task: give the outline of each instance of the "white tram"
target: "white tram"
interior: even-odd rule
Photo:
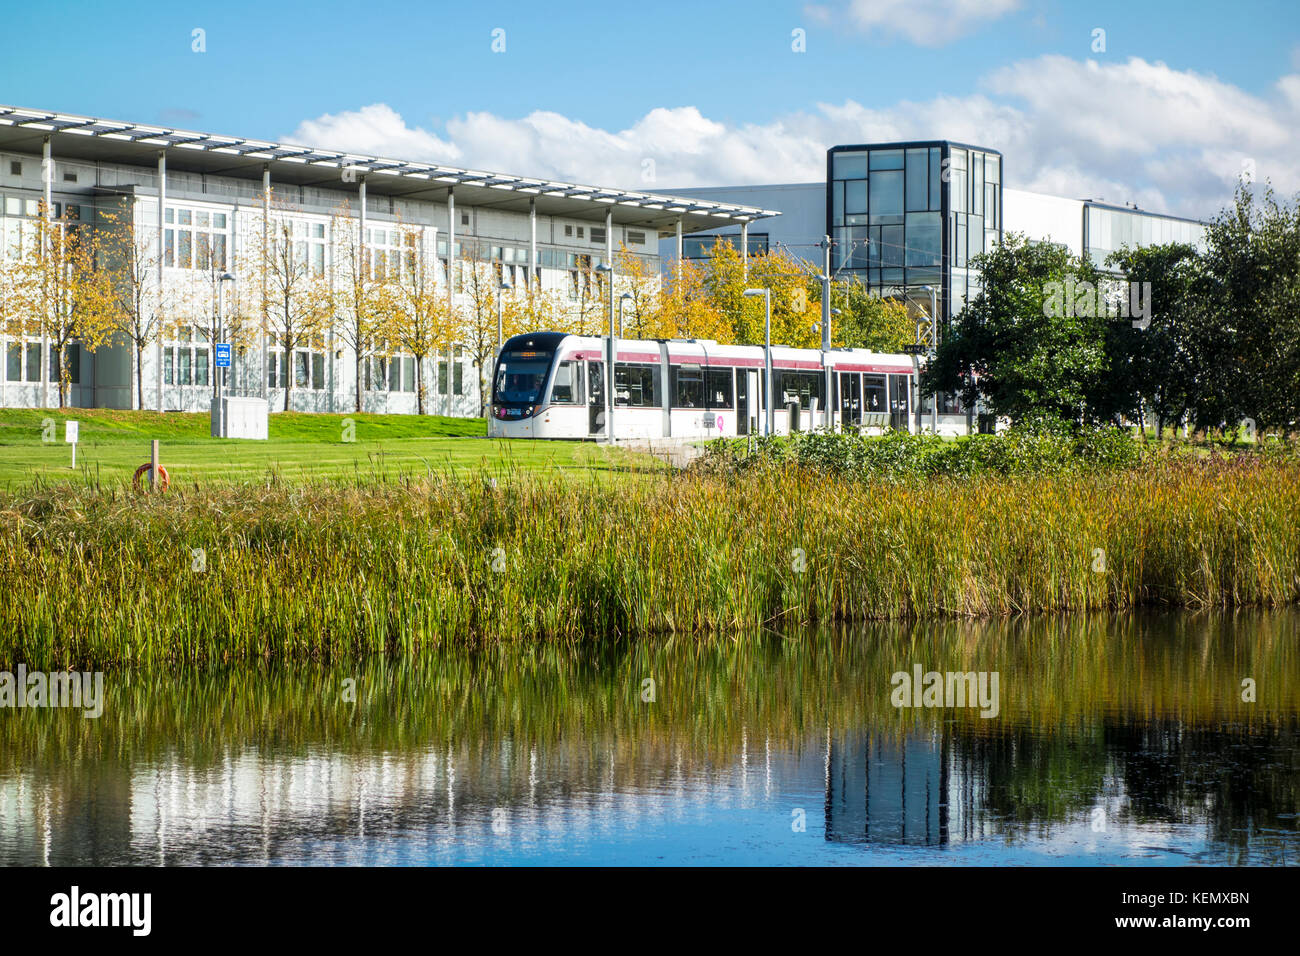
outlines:
[[[867,430],[914,429],[913,415],[916,366],[911,356],[858,349],[816,350],[772,346],[770,372],[775,403],[765,405],[767,370],[763,346],[720,345],[712,340],[618,340],[613,380],[614,405],[609,408],[606,365],[610,339],[539,331],[515,336],[506,341],[496,361],[488,429],[490,437],[576,439],[605,439],[611,419],[614,439],[709,438],[810,430],[825,427],[825,397],[829,382],[832,429],[851,424]]]

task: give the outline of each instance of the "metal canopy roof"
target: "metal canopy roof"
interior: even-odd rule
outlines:
[[[668,233],[674,231],[679,218],[686,233],[777,216],[778,212],[720,202],[575,184],[286,144],[210,134],[0,105],[0,149],[40,154],[43,137],[50,135],[53,158],[154,167],[159,149],[167,149],[167,169],[260,181],[264,165],[269,165],[273,185],[278,183],[355,191],[359,184],[343,180],[344,169],[365,177],[369,194],[443,202],[453,186],[457,203],[527,213],[530,200],[535,199],[538,213],[601,222],[610,209],[614,223]]]

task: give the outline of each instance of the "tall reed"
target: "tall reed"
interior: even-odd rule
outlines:
[[[435,475],[384,484],[193,488],[154,498],[46,489],[0,497],[0,659],[57,666],[108,661],[177,662],[276,658],[303,659],[378,652],[409,653],[437,644],[713,631],[775,622],[993,616],[1039,611],[1125,610],[1146,605],[1201,607],[1288,604],[1300,598],[1300,465],[1242,459],[1151,463],[1141,468],[1091,474],[863,482],[792,468],[735,474],[690,474],[617,483],[507,474],[468,482]]]

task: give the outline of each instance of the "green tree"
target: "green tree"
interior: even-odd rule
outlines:
[[[1107,345],[1115,390],[1137,407],[1124,410],[1133,414],[1145,427],[1149,413],[1160,437],[1165,426],[1180,423],[1200,400],[1206,381],[1203,371],[1205,359],[1198,344],[1199,330],[1205,320],[1205,310],[1197,291],[1201,281],[1202,264],[1193,246],[1173,243],[1132,249],[1126,247],[1110,255],[1106,264],[1119,269],[1130,284],[1149,287],[1151,312],[1146,323],[1119,321],[1109,325]]]
[[[974,258],[973,265],[981,275],[981,291],[954,320],[952,329],[923,373],[921,385],[925,394],[960,391],[966,404],[975,402],[976,388],[992,412],[1016,421],[1042,413],[1074,421],[1103,420],[1112,417],[1115,403],[1110,399],[1109,364],[1105,347],[1107,314],[1097,306],[1100,275],[1092,263],[1054,244],[1028,242],[1023,235],[1013,233],[991,251]]]
[[[1199,427],[1235,426],[1244,418],[1252,418],[1259,428],[1295,428],[1300,421],[1300,205],[1281,205],[1267,186],[1259,198],[1244,182],[1237,188],[1234,204],[1209,223],[1197,290],[1203,318],[1193,331],[1194,347],[1201,358],[1193,412]]]

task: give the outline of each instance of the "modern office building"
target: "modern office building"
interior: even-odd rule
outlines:
[[[695,198],[741,202],[780,212],[781,216],[746,230],[751,253],[780,247],[817,265],[824,235],[833,238],[832,267],[839,278],[857,277],[882,296],[897,296],[928,309],[928,287],[935,289],[939,314],[944,326],[978,290],[978,275],[970,269],[970,260],[1013,231],[1033,241],[1065,245],[1074,255],[1087,255],[1104,270],[1106,256],[1120,248],[1178,241],[1196,245],[1204,238],[1204,223],[1093,198],[1067,198],[1004,188],[1005,160],[999,151],[950,141],[931,141],[831,147],[828,151],[826,182],[770,185],[699,187],[671,191]],[[742,231],[732,226],[686,235],[683,244],[685,258],[701,258],[718,236],[738,242]],[[671,248],[662,243],[661,255],[669,255]]]
[[[271,222],[291,230],[294,261],[314,279],[333,283],[339,274],[341,222],[361,237],[373,272],[403,268],[411,234],[438,257],[437,285],[463,307],[468,306],[467,271],[487,262],[514,295],[529,287],[555,292],[564,301],[601,302],[599,265],[613,262],[620,245],[659,270],[659,240],[721,227],[735,229],[771,214],[727,201],[673,197],[30,109],[0,107],[0,256],[13,258],[35,239],[41,215],[105,227],[104,212],[114,211],[152,251],[157,266],[153,294],[164,304],[165,334],[146,348],[141,363],[143,408],[200,411],[210,408],[214,378],[213,330],[221,318],[260,315],[260,291],[243,277]],[[342,318],[335,315],[322,331],[295,348],[288,364],[270,336],[236,351],[225,383],[230,393],[265,397],[278,411],[287,388],[295,411],[344,411],[353,409],[358,362],[338,331]],[[0,327],[0,406],[46,407],[58,402],[51,343],[38,329]],[[120,338],[93,351],[72,343],[65,356],[71,406],[131,408],[135,400],[133,349]],[[446,414],[479,415],[478,368],[469,349],[460,344],[425,364],[427,411]],[[362,356],[361,373],[366,411],[411,412],[417,410],[414,357],[387,348]]]
[[[803,258],[820,273],[823,237],[832,238],[831,270],[837,279],[858,278],[877,294],[902,301],[920,318],[937,314],[939,336],[979,289],[979,275],[970,262],[1010,233],[1023,234],[1029,241],[1057,243],[1107,271],[1106,256],[1120,248],[1178,241],[1199,246],[1206,230],[1201,222],[1092,198],[1065,198],[1005,188],[1006,160],[998,150],[945,140],[835,146],[828,149],[825,182],[774,185],[699,187],[676,191],[695,198],[744,202],[782,214],[756,228],[723,227],[684,237],[683,256],[699,256],[720,236],[737,243],[744,232],[752,253],[779,247]],[[963,408],[954,396],[940,394],[935,414],[940,433],[961,434],[973,427],[975,410]],[[915,404],[921,424],[931,419],[931,399]]]

